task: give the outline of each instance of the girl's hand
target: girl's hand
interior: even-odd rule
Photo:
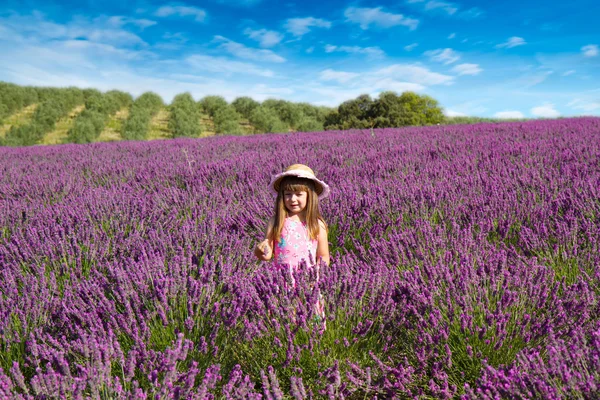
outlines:
[[[265,259],[270,259],[272,254],[272,249],[269,243],[269,239],[266,239],[259,243],[258,243],[256,247],[260,252]]]

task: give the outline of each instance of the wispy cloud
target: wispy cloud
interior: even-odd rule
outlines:
[[[323,81],[336,81],[340,83],[345,83],[357,78],[361,74],[351,72],[337,71],[329,69],[320,72],[319,79]]]
[[[502,111],[494,114],[495,119],[496,118],[505,119],[521,119],[525,118],[524,114],[522,112],[518,111]]]
[[[411,44],[403,47],[407,51],[411,51],[416,47],[418,46],[418,43],[413,43]]]
[[[600,100],[594,101],[577,98],[568,103],[567,106],[571,107],[572,109],[585,111],[586,112],[591,112],[600,111]]]
[[[0,25],[11,31],[12,41],[23,39],[39,43],[50,40],[87,40],[93,42],[121,46],[134,46],[138,45],[147,46],[146,42],[137,34],[125,29],[126,25],[144,25],[149,26],[150,20],[139,20],[117,16],[102,16],[91,18],[76,16],[64,24],[56,23],[47,19],[42,13],[35,11],[30,15],[22,15],[14,14],[5,18],[0,18]]]
[[[447,109],[444,110],[444,115],[445,115],[449,117],[456,117],[467,116],[467,114],[453,110]]]
[[[395,14],[383,11],[382,11],[381,7],[373,8],[364,8],[350,7],[345,10],[344,14],[348,22],[357,23],[364,30],[368,29],[371,25],[382,28],[388,28],[396,26],[407,26],[411,30],[415,30],[419,24],[419,20],[407,17],[401,14]]]
[[[353,54],[359,54],[366,55],[372,57],[383,57],[385,54],[383,50],[378,47],[370,47],[348,46],[338,46],[329,44],[325,46],[325,50],[327,53],[338,52],[343,52]]]
[[[187,17],[192,16],[196,22],[203,22],[205,19],[207,14],[204,10],[196,7],[190,6],[167,5],[159,7],[154,13],[155,16],[160,17],[168,17],[172,16]]]
[[[523,38],[514,36],[516,37],[510,37],[506,42],[496,45],[496,48],[511,48],[519,46],[526,44],[525,40]]]
[[[567,70],[569,71],[565,71],[562,75],[563,76],[568,76],[573,74],[577,71],[575,70]]]
[[[419,84],[426,85],[452,84],[454,79],[452,76],[442,74],[430,71],[430,70],[422,66],[414,64],[396,64],[377,70],[374,75],[397,79]]]
[[[273,77],[274,75],[272,70],[260,68],[253,64],[237,61],[233,61],[223,57],[218,57],[203,55],[193,55],[186,58],[185,61],[191,66],[199,70],[207,71],[216,73],[220,73],[228,75],[235,74],[245,74],[266,77]]]
[[[306,34],[310,31],[312,27],[329,29],[331,26],[331,22],[326,20],[312,17],[307,17],[305,18],[294,18],[288,19],[285,25],[286,30],[295,36],[300,37]]]
[[[549,103],[545,103],[545,104],[541,106],[533,107],[530,112],[533,116],[547,118],[555,118],[561,115],[560,114],[554,107],[554,104]]]
[[[262,62],[270,62],[281,63],[286,61],[286,59],[276,54],[271,50],[263,49],[250,48],[240,43],[235,42],[223,36],[218,35],[214,37],[214,41],[221,43],[220,47],[224,49],[231,54],[239,58]]]
[[[581,49],[582,52],[585,57],[594,57],[598,56],[599,52],[598,45],[594,44],[590,44],[590,45],[583,46]]]
[[[457,15],[459,18],[467,20],[471,20],[479,18],[484,16],[485,12],[479,8],[477,7],[472,7],[472,8],[459,12]]]
[[[459,75],[477,75],[481,72],[483,71],[479,66],[478,64],[464,63],[463,64],[455,65],[457,66],[453,67],[451,71],[458,74]]]
[[[278,32],[265,29],[254,30],[250,28],[246,28],[243,33],[250,38],[254,40],[258,41],[261,47],[271,47],[277,45],[283,39],[283,35]]]
[[[448,37],[448,39],[453,39],[457,36],[456,35],[455,33],[451,33]]]
[[[406,91],[422,92],[429,86],[452,84],[454,77],[433,72],[423,66],[412,64],[394,64],[387,67],[361,72],[349,72],[330,69],[326,69],[319,74],[319,81],[335,83],[336,85],[323,87],[319,85],[311,88],[314,92],[327,97],[327,101],[320,103],[331,105],[336,105],[343,101],[366,93],[374,96],[383,91],[395,91],[399,93]]]
[[[453,15],[454,14],[458,11],[458,7],[455,5],[451,3],[442,1],[432,0],[428,1],[425,5],[425,9],[426,11],[439,9],[444,11],[445,12],[449,15]]]
[[[459,60],[460,56],[453,49],[449,48],[439,49],[427,51],[423,53],[425,56],[429,57],[432,61],[444,63],[445,65],[453,63]]]

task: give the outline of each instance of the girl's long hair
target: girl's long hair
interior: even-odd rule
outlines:
[[[315,190],[315,185],[313,181],[309,179],[290,176],[286,176],[282,180],[279,186],[279,190],[275,204],[275,214],[271,240],[275,243],[279,241],[284,224],[285,219],[288,214],[284,201],[284,191],[307,191],[307,202],[305,210],[305,214],[309,239],[313,240],[316,239],[320,230],[319,224],[319,220],[322,221],[327,229],[327,225],[320,213],[318,201],[318,196]]]

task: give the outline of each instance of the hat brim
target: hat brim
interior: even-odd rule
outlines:
[[[277,174],[272,177],[270,182],[269,187],[274,194],[278,195],[278,189],[282,179],[287,176],[291,176],[308,179],[314,181],[316,185],[316,190],[318,195],[319,201],[329,196],[330,190],[329,186],[324,182],[318,179],[313,175],[303,171],[293,170],[291,171],[287,171]],[[319,192],[319,185],[321,190]]]

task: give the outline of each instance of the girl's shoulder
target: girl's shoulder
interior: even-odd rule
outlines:
[[[320,228],[326,230],[327,232],[328,228],[327,223],[321,218],[318,219],[319,226]]]

